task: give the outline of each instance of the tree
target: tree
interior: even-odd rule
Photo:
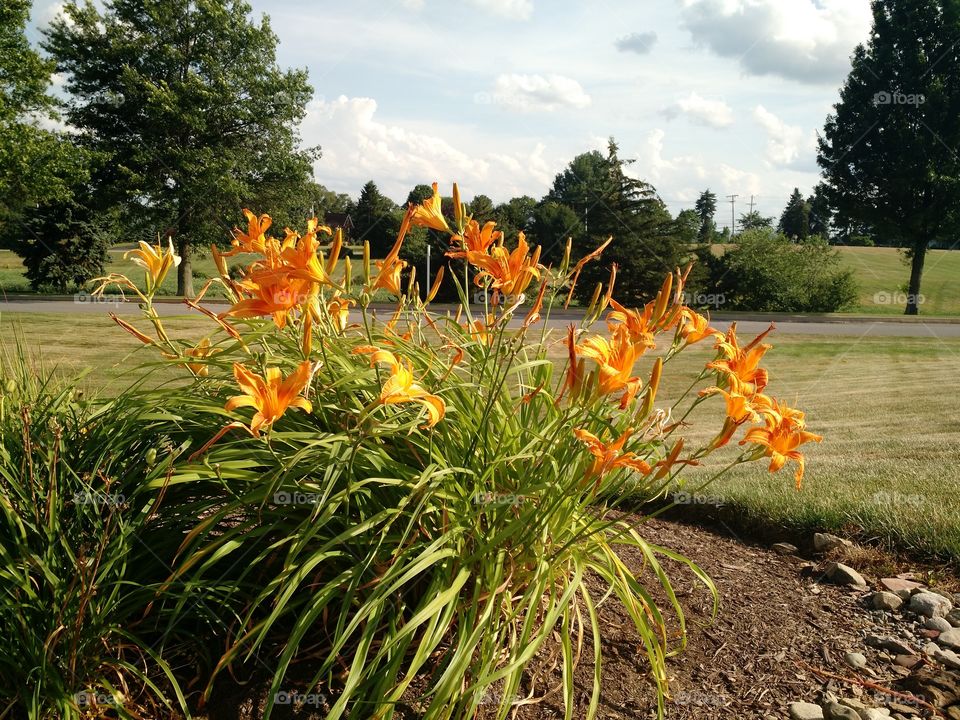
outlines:
[[[608,280],[611,264],[617,264],[620,269],[617,282],[618,297],[629,303],[638,303],[649,299],[661,285],[664,272],[671,272],[689,258],[689,250],[677,239],[674,220],[651,184],[625,174],[625,168],[632,162],[619,159],[617,143],[611,137],[606,156],[594,151],[577,156],[564,171],[557,175],[553,186],[545,199],[568,206],[583,223],[582,239],[574,244],[574,259],[590,251],[610,237],[614,239],[599,261],[589,263],[584,269],[579,287],[580,297],[589,297],[596,283]],[[562,242],[558,237],[557,242],[562,250]],[[549,246],[543,248],[547,257]]]
[[[495,219],[495,207],[491,199],[487,195],[479,194],[474,197],[467,206],[467,211],[481,226],[488,221]]]
[[[67,2],[63,14],[47,29],[44,47],[56,58],[58,70],[67,73],[68,119],[79,132],[84,145],[111,158],[93,179],[98,200],[120,206],[127,218],[141,218],[174,238],[182,260],[178,273],[178,294],[192,295],[191,250],[195,245],[227,240],[229,230],[223,219],[236,217],[240,206],[262,211],[274,198],[303,190],[318,150],[301,150],[297,127],[312,93],[305,70],[283,71],[276,63],[277,38],[265,16],[258,23],[249,20],[250,6],[242,0],[108,0],[102,13],[91,3]]]
[[[911,266],[905,313],[917,315],[926,249],[933,243],[953,241],[960,209],[960,125],[956,121],[960,100],[960,5],[958,0],[873,0],[873,27],[868,43],[855,48],[851,70],[818,141],[818,162],[822,170],[826,193],[839,214],[872,227],[881,238],[903,239]]]
[[[582,221],[574,210],[563,204],[550,200],[545,200],[535,208],[530,229],[531,240],[542,247],[542,260],[549,265],[561,262],[568,237],[572,240],[575,247],[582,248],[586,246],[584,229]]]
[[[798,188],[795,188],[788,200],[787,204],[781,216],[778,227],[779,232],[794,240],[805,240],[810,233],[810,206],[803,197]]]
[[[695,210],[700,220],[700,227],[698,233],[698,240],[702,243],[711,243],[716,233],[715,215],[717,207],[717,196],[708,189],[701,193],[696,202],[695,206]]]
[[[809,231],[810,235],[816,235],[827,239],[831,238],[832,228],[833,211],[830,206],[829,201],[822,188],[819,184],[815,189],[813,194],[806,201],[809,208]]]
[[[31,48],[24,31],[30,12],[30,0],[5,0],[0,6],[0,223],[16,223],[19,213],[28,206],[69,198],[71,185],[85,173],[85,158],[63,134],[42,127],[39,123],[56,119],[55,102],[46,92],[55,63],[43,58]]]
[[[698,242],[699,236],[703,226],[701,218],[696,210],[690,209],[685,209],[680,212],[675,220],[676,230],[676,234],[680,241],[687,245],[692,245]]]
[[[498,222],[498,227],[507,238],[514,238],[519,231],[529,232],[534,223],[534,213],[538,205],[538,201],[531,197],[525,195],[512,198],[508,201],[497,205],[494,212],[494,219]]]
[[[741,214],[739,221],[741,232],[760,229],[772,229],[774,221],[774,217],[765,217],[760,215],[759,211],[754,210],[746,213]]]
[[[400,221],[397,217],[398,207],[393,201],[381,194],[374,181],[370,180],[363,187],[351,214],[354,227],[354,238],[357,243],[369,241],[373,257],[385,257],[395,242],[397,229]]]

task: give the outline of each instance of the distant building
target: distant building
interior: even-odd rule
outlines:
[[[352,233],[354,226],[352,219],[348,213],[326,213],[324,217],[323,223],[327,225],[334,231],[341,229],[344,237],[344,241],[348,241],[352,239]]]

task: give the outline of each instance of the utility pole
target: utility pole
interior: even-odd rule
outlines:
[[[755,195],[751,195],[750,204],[749,202],[750,211],[751,215],[753,212],[755,203],[754,200]]]
[[[731,239],[735,233],[735,201],[739,196],[736,194],[726,196],[731,204]]]

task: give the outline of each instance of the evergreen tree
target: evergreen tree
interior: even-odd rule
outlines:
[[[828,199],[824,193],[822,188],[819,184],[815,189],[813,194],[806,200],[809,207],[809,231],[810,235],[816,235],[827,239],[831,239],[833,212]]]
[[[778,228],[779,232],[792,239],[801,241],[806,239],[810,233],[810,206],[803,197],[798,188],[795,188],[790,197],[780,219]]]
[[[698,241],[702,243],[712,243],[716,232],[715,216],[717,208],[717,196],[708,189],[701,193],[696,202],[695,209],[700,221],[700,225],[698,233]]]
[[[498,228],[504,233],[505,237],[512,239],[521,231],[529,232],[533,226],[534,216],[538,203],[534,198],[525,195],[512,198],[508,201],[497,205],[494,212],[494,218],[498,224]]]
[[[351,214],[351,218],[354,226],[354,239],[358,244],[369,240],[372,257],[379,258],[385,257],[395,242],[397,229],[399,225],[398,207],[392,200],[381,194],[374,181],[370,180],[363,187]]]
[[[956,119],[960,104],[960,6],[957,0],[872,0],[873,26],[868,43],[855,48],[851,71],[819,139],[818,163],[822,169],[826,194],[839,215],[873,228],[880,237],[906,243],[911,266],[906,314],[917,314],[926,249],[935,242],[954,243],[960,206],[960,126]]]
[[[764,229],[773,229],[774,218],[762,216],[758,211],[754,210],[746,213],[741,214],[739,221],[740,231],[743,232],[751,230]]]
[[[258,22],[250,21],[250,6],[242,0],[107,0],[102,12],[92,3],[67,2],[62,15],[47,30],[45,46],[67,77],[69,123],[78,129],[85,146],[110,158],[93,178],[98,202],[119,205],[126,218],[140,220],[173,236],[182,260],[178,270],[178,294],[192,295],[191,251],[195,245],[228,240],[230,223],[243,205],[262,212],[278,196],[300,192],[309,179],[316,150],[301,150],[297,127],[312,93],[305,70],[283,71],[276,63],[277,38],[265,17]]]
[[[467,204],[467,211],[481,226],[488,221],[495,220],[495,207],[491,199],[487,196],[482,194],[478,194]]]

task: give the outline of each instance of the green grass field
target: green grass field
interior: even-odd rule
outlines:
[[[826,436],[822,445],[805,446],[808,457],[807,477],[802,492],[794,489],[792,471],[769,476],[763,463],[742,468],[702,492],[725,503],[724,513],[747,525],[753,522],[778,525],[797,531],[833,529],[928,556],[941,555],[960,562],[960,464],[956,463],[960,423],[953,386],[960,375],[960,339],[775,336],[765,364],[771,370],[770,392],[807,410],[810,429]],[[0,316],[0,350],[13,351],[15,332],[21,332],[31,350],[41,349],[46,365],[71,376],[89,369],[81,384],[88,392],[111,392],[111,388],[138,379],[137,363],[156,361],[156,356],[103,316],[10,313]],[[665,403],[683,388],[676,378],[689,378],[713,353],[706,343],[680,356],[665,374],[660,400]],[[208,319],[185,316],[163,320],[172,336],[198,340],[212,329]],[[718,398],[692,415],[691,437],[708,437],[718,426],[722,401]],[[177,379],[178,369],[169,366],[149,370],[151,384]],[[688,476],[690,490],[707,476],[701,470]]]

